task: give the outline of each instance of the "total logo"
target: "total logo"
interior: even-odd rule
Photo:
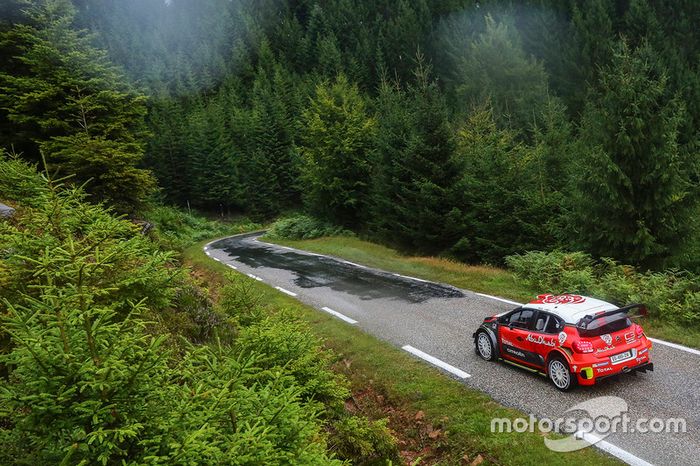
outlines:
[[[532,333],[527,335],[526,340],[536,344],[539,344],[549,346],[556,346],[556,340],[544,338],[542,335],[538,335],[537,337],[533,337]]]

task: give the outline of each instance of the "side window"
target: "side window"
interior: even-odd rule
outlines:
[[[510,316],[509,323],[515,328],[519,328],[526,329],[531,328],[534,315],[534,311],[529,309],[523,309],[522,311],[516,312]]]
[[[563,330],[564,326],[564,322],[558,317],[550,315],[547,323],[543,332],[553,334],[558,333]]]
[[[545,332],[548,324],[553,318],[550,314],[543,312],[538,312],[537,317],[535,323],[534,330],[537,332]]]

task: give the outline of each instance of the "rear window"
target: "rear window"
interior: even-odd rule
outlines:
[[[632,323],[625,312],[621,312],[613,314],[601,316],[590,321],[585,329],[580,327],[578,329],[579,335],[582,337],[593,337],[616,332],[630,327]]]

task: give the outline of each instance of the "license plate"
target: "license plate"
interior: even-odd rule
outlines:
[[[611,356],[610,361],[611,359],[611,363],[614,363],[622,361],[630,358],[631,356],[631,351],[627,351],[625,352]]]

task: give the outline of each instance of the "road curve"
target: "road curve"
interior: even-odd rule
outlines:
[[[574,405],[598,396],[616,396],[624,399],[629,407],[628,415],[633,421],[640,418],[685,418],[687,429],[686,433],[612,433],[598,446],[631,464],[652,464],[697,465],[700,460],[700,355],[658,344],[653,349],[654,372],[635,376],[627,375],[603,381],[594,387],[580,388],[568,393],[560,393],[545,378],[504,364],[483,361],[474,353],[471,335],[485,316],[512,309],[514,305],[447,285],[422,281],[328,257],[262,242],[257,233],[227,238],[210,243],[204,248],[209,256],[270,285],[323,312],[328,312],[337,317],[399,347],[409,346],[442,362],[446,370],[469,386],[485,392],[500,403],[538,417],[559,418]]]

